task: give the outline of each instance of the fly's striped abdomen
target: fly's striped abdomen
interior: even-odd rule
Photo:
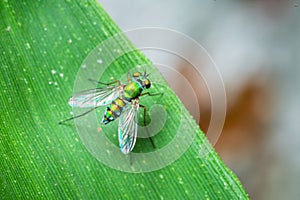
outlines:
[[[119,98],[113,101],[107,108],[103,118],[102,121],[103,124],[106,124],[114,120],[120,116],[122,112],[124,105],[125,107],[126,102],[122,99],[119,96]]]

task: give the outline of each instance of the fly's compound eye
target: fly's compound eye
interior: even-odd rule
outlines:
[[[144,82],[145,86],[147,89],[150,88],[151,84],[149,80],[147,78]]]
[[[133,77],[137,78],[141,76],[141,73],[139,72],[135,72],[133,75]]]

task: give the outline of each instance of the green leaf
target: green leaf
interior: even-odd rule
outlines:
[[[179,117],[187,134],[195,137],[190,147],[180,158],[171,164],[154,171],[139,173],[129,173],[111,168],[99,161],[97,152],[104,148],[95,143],[93,148],[93,135],[87,134],[87,138],[78,135],[74,123],[70,122],[68,126],[59,126],[57,122],[70,116],[71,109],[66,102],[72,94],[78,71],[82,70],[82,64],[91,50],[111,36],[121,32],[99,4],[94,1],[10,1],[6,0],[0,2],[1,64],[0,84],[1,88],[0,143],[1,156],[0,161],[1,198],[6,199],[109,199],[184,199],[249,199],[236,176],[230,170],[226,168],[192,118],[151,63],[140,51],[136,50],[124,54],[109,65],[100,80],[109,81],[111,76],[115,80],[128,71],[139,65],[146,65],[154,71],[151,77],[154,81],[152,92],[164,91],[164,97],[144,97],[141,101],[150,109],[152,104],[159,102],[163,106],[168,117],[164,127],[153,139],[158,151],[175,138]],[[128,166],[129,171],[135,166],[137,170],[154,164],[133,156],[133,166],[129,165],[127,156],[120,154],[109,157],[113,161],[124,158],[124,162],[119,164]],[[138,152],[149,152],[154,151],[148,139],[138,139],[134,155],[139,155]],[[117,133],[117,122],[106,127],[102,127],[103,133],[111,142],[117,144],[117,137],[110,132]],[[209,153],[204,157],[198,157],[199,149],[205,147]],[[123,36],[121,40],[115,40],[116,44],[121,50],[124,41],[128,41]],[[109,58],[112,49],[103,53],[102,59]],[[102,111],[95,114],[102,116]],[[90,149],[96,148],[95,153]],[[155,82],[160,83],[156,87]]]

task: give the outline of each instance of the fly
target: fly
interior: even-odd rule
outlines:
[[[102,119],[102,123],[105,125],[119,118],[118,129],[118,137],[120,149],[123,154],[127,154],[131,152],[135,146],[138,129],[138,109],[141,108],[144,110],[143,121],[145,127],[146,123],[146,106],[139,104],[139,98],[146,95],[151,96],[162,95],[162,93],[152,94],[148,92],[144,92],[145,89],[150,89],[151,83],[148,78],[149,74],[136,72],[131,76],[133,77],[128,76],[128,84],[122,84],[119,80],[109,83],[96,82],[98,83],[107,86],[102,88],[97,88],[83,91],[71,97],[68,102],[71,107],[92,108],[86,112],[59,122],[60,125],[67,121],[83,116],[96,109],[103,106],[107,106],[106,110]],[[152,145],[154,146],[153,140],[149,137]]]

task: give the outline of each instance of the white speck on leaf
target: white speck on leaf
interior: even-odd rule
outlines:
[[[104,62],[100,59],[98,59],[97,62],[98,64],[102,64]]]
[[[52,69],[54,70],[51,70],[52,75],[53,74],[56,74],[56,70]]]
[[[178,180],[179,184],[183,184],[183,182],[181,177],[179,177]]]
[[[8,32],[11,30],[11,26],[8,26],[6,29],[7,33]]]
[[[29,43],[26,43],[25,45],[26,49],[30,49],[31,47]]]
[[[26,78],[23,78],[23,79],[26,85],[27,83],[28,85],[28,82]]]

